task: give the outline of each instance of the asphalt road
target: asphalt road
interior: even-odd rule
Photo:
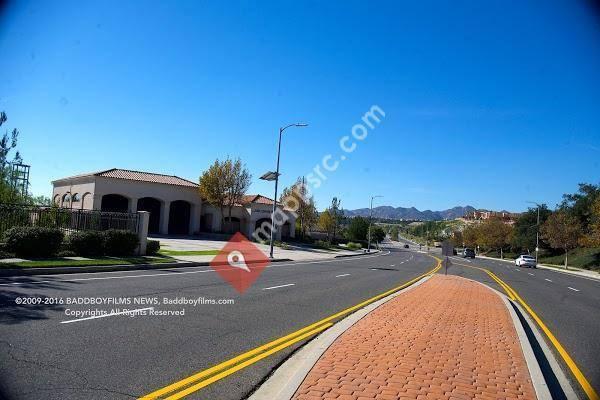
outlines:
[[[374,255],[315,262],[277,263],[266,269],[254,285],[241,296],[208,267],[88,274],[43,276],[0,280],[0,389],[5,399],[126,399],[141,396],[296,330],[407,281],[432,269],[436,263],[430,256],[397,248],[388,254]],[[63,323],[78,317],[64,315],[67,310],[99,309],[103,310],[148,308],[149,304],[113,305],[16,305],[14,299],[21,296],[45,298],[138,298],[177,298],[232,299],[236,304],[225,304],[154,306],[162,310],[185,310],[185,316],[136,316],[120,315]],[[285,349],[197,392],[188,398],[219,399],[242,399],[298,346]]]
[[[504,293],[502,288],[484,272],[469,267],[476,266],[488,269],[513,288],[543,321],[564,347],[596,391],[600,391],[600,362],[598,358],[600,351],[600,281],[544,269],[517,268],[513,263],[497,260],[479,259],[463,259],[459,257],[452,257],[452,265],[447,272],[482,282]],[[557,356],[566,372],[568,370],[561,357]],[[573,375],[569,371],[567,375],[575,382]],[[574,388],[579,391],[579,385],[575,383]],[[553,345],[547,341],[551,349]]]

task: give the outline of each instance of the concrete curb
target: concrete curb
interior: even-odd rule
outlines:
[[[538,400],[553,400],[546,382],[532,347],[528,339],[525,331],[519,319],[508,298],[496,291],[500,296],[505,305],[506,306],[513,321],[513,324],[516,330],[527,365],[536,394]]]
[[[504,302],[508,309],[514,324],[528,367],[532,381],[538,400],[552,399],[550,392],[530,342],[519,317],[515,311],[513,305],[517,308],[531,330],[542,350],[546,359],[565,395],[568,400],[577,400],[578,398],[572,386],[549,347],[536,326],[529,316],[518,303],[511,300],[503,293],[480,282],[468,279],[482,285],[496,293]]]
[[[334,341],[357,322],[375,309],[396,297],[426,282],[432,276],[429,275],[405,288],[373,303],[355,312],[338,322],[309,342],[287,360],[268,377],[248,399],[253,400],[270,400],[275,399],[280,400],[291,399],[310,371],[322,355],[331,345]]]
[[[149,270],[180,268],[204,266],[210,266],[210,262],[177,262],[173,263],[145,264],[123,265],[93,266],[54,267],[35,267],[4,269],[0,269],[0,277],[26,276],[37,275],[71,274],[78,273],[111,272],[126,271]],[[272,262],[288,262],[292,259],[279,259],[269,260]],[[221,263],[217,265],[224,265],[227,263]]]

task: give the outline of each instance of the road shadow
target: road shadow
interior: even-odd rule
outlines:
[[[62,282],[49,280],[45,278],[43,281],[39,279],[31,277],[19,277],[18,280],[4,280],[0,283],[7,286],[0,286],[0,325],[13,325],[32,320],[41,320],[48,319],[48,313],[53,312],[64,312],[65,305],[58,304],[43,299],[60,297],[60,295],[49,296],[45,290],[56,290],[65,291],[72,290]],[[20,303],[17,299],[24,298],[38,298],[42,300],[41,304],[26,304]],[[75,282],[67,282],[71,285],[78,284]]]

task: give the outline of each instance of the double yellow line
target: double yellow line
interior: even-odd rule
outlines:
[[[511,287],[494,274],[494,273],[487,269],[459,263],[456,264],[484,271],[503,288],[512,301],[516,301],[522,305],[524,309],[528,312],[546,335],[552,344],[560,355],[579,383],[590,400],[600,400],[600,397],[566,350],[546,325],[540,318],[512,287]]]
[[[158,399],[173,400],[180,399],[257,362],[275,353],[325,330],[333,325],[335,321],[355,311],[409,286],[423,278],[433,274],[441,268],[441,259],[434,257],[437,262],[433,269],[403,284],[336,313],[296,331],[246,352],[212,367],[198,372],[186,378],[171,384],[141,397],[142,400],[151,400]]]

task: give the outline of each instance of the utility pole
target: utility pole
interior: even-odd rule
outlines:
[[[370,252],[371,240],[371,232],[372,216],[373,202],[374,198],[382,197],[384,196],[378,195],[374,195],[376,196],[371,196],[370,205],[369,225],[368,232],[368,247],[367,252]]]

